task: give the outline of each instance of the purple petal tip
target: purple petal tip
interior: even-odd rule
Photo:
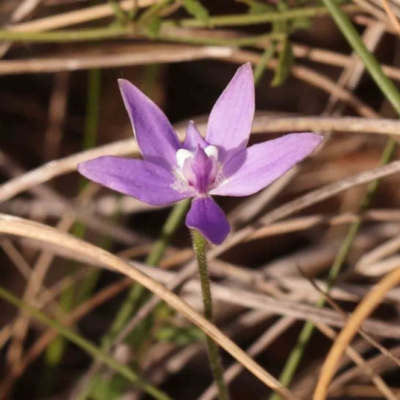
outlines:
[[[180,143],[173,128],[162,110],[150,99],[134,85],[125,79],[119,79],[118,82],[124,104],[130,118],[137,141],[144,159],[168,169],[170,169],[176,165],[176,152],[180,147]]]
[[[270,184],[284,174],[291,168],[310,154],[316,149],[324,137],[318,134],[304,132],[306,133],[293,133],[262,143],[254,145],[239,153],[230,159],[224,166],[224,174],[228,179],[223,185],[217,186],[208,193],[212,195],[233,196],[246,196],[257,192]]]
[[[251,71],[252,73],[252,65],[250,61],[247,62],[240,67],[238,68],[243,68]]]
[[[212,145],[218,146],[219,151],[219,161],[223,163],[246,147],[250,133],[255,109],[254,86],[254,81],[252,68],[250,62],[239,67],[227,86],[216,102],[210,114],[207,129],[206,141]]]
[[[81,162],[77,164],[77,170],[81,175],[85,176],[86,166],[87,162]]]
[[[190,197],[191,193],[175,191],[172,187],[175,181],[173,174],[156,164],[140,160],[108,156],[104,156],[78,164],[78,170],[82,175],[91,180],[104,186],[135,198],[148,204],[156,206],[161,206],[170,204],[188,197]]]
[[[121,91],[124,89],[124,86],[127,86],[132,84],[128,81],[124,79],[118,79],[118,85]]]
[[[192,203],[192,205],[186,217],[186,225],[190,228],[199,231],[207,240],[216,245],[221,244],[226,238],[230,231],[230,226],[223,211],[221,209],[212,198],[207,197],[203,198],[195,198]]]

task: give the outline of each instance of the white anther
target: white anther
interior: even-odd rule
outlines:
[[[218,162],[218,151],[217,147],[216,147],[212,145],[208,145],[204,150],[208,157],[214,157]]]
[[[176,153],[176,159],[179,167],[182,169],[185,161],[189,158],[194,156],[192,152],[186,149],[179,149]]]

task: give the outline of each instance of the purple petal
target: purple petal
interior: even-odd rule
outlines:
[[[191,151],[194,151],[198,148],[199,144],[201,148],[205,148],[208,144],[201,135],[198,129],[194,123],[193,121],[190,121],[187,128],[186,132],[186,136],[183,144],[183,148],[184,148]]]
[[[104,156],[78,164],[78,171],[84,176],[91,180],[109,188],[136,198],[150,205],[161,206],[173,203],[190,196],[189,192],[180,192],[172,188],[175,182],[175,178],[172,173],[156,164],[145,161],[118,157]]]
[[[324,138],[320,135],[309,133],[293,133],[277,139],[254,145],[236,155],[225,164],[223,170],[223,174],[228,179],[209,193],[213,195],[240,196],[246,196],[257,192],[273,182],[281,176],[296,164],[311,153],[320,143]]]
[[[194,199],[186,218],[186,225],[190,228],[198,230],[204,237],[212,243],[217,245],[222,243],[230,232],[230,226],[223,211],[221,209],[211,197],[199,197]]]
[[[212,145],[217,145],[220,153],[219,161],[223,162],[226,161],[235,154],[246,147],[251,130],[252,121],[254,116],[255,103],[254,94],[254,82],[251,64],[247,63],[240,67],[226,88],[217,101],[212,110],[209,118],[207,130],[206,141]]]
[[[176,152],[180,147],[180,143],[170,123],[165,115],[158,106],[137,88],[127,80],[119,79],[119,85],[125,106],[127,110],[142,154],[145,160],[162,166],[168,169],[176,165]]]

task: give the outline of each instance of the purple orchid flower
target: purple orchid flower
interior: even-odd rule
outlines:
[[[193,198],[192,204],[186,218],[186,224],[189,228],[196,229],[213,244],[221,244],[230,232],[230,226],[224,213],[210,195],[235,196],[248,196],[261,190],[281,176],[297,163],[310,154],[319,144],[324,137],[310,133],[294,133],[246,148],[250,133],[255,107],[253,75],[251,65],[247,63],[239,68],[235,75],[214,106],[210,114],[205,140],[201,135],[193,122],[189,123],[183,145],[179,140],[166,116],[153,102],[131,83],[125,80],[119,80],[120,89],[144,160],[139,160],[108,156],[101,157],[78,164],[78,169],[81,174],[93,181],[154,206],[164,206],[188,198]]]

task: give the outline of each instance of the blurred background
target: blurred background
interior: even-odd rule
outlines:
[[[385,163],[399,154],[378,119],[397,119],[397,115],[337,27],[323,2],[303,0],[126,0],[122,1],[56,0],[2,0],[0,10],[0,211],[57,228],[131,261],[148,264],[144,271],[165,284],[175,281],[193,257],[189,232],[179,221],[167,233],[164,228],[172,208],[155,208],[88,182],[75,171],[77,162],[94,157],[85,151],[120,142],[120,147],[96,154],[138,155],[125,146],[133,131],[119,93],[117,79],[129,79],[160,106],[181,134],[189,120],[196,121],[204,135],[208,113],[240,64],[251,61],[255,72],[257,110],[251,144],[297,131],[316,131],[327,135],[322,148],[271,187],[252,197],[218,199],[236,233],[251,226],[253,235],[229,245],[209,265],[214,286],[215,324],[278,379],[294,349],[304,352],[286,385],[301,399],[311,399],[321,367],[337,333],[346,323],[347,317],[376,282],[399,265],[400,197],[398,174],[384,178],[365,206],[367,183],[332,193],[321,201],[313,200],[312,193],[356,175],[377,168],[386,153]],[[0,234],[0,286],[105,351],[173,399],[213,399],[217,394],[208,388],[212,383],[202,332],[162,302],[120,339],[116,337],[152,296],[94,260],[44,242]],[[0,399],[138,399],[157,398],[141,386],[127,381],[108,366],[94,365],[93,358],[79,347],[52,333],[51,328],[3,300],[0,315]],[[358,356],[344,357],[330,390],[329,399],[400,399],[399,289],[393,288],[363,327],[368,337],[357,336],[352,345]],[[400,4],[397,0],[336,1],[351,20],[363,41],[397,87],[400,76],[399,22]],[[271,399],[270,390],[222,351],[224,366],[236,368],[229,379],[232,399]],[[177,288],[178,294],[201,313],[201,297],[195,275]],[[274,209],[310,193],[311,201],[277,219],[268,219]],[[297,342],[306,321],[319,322],[303,349]],[[328,303],[321,309],[319,290],[325,292],[333,274],[332,265],[338,270]],[[115,317],[137,290],[118,328]],[[164,247],[157,260],[150,257],[161,242]],[[356,117],[361,130],[343,118]]]

